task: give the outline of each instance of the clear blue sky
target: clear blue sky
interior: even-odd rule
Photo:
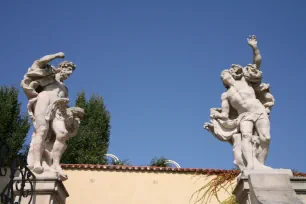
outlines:
[[[0,1],[0,54],[1,84],[18,86],[26,71],[33,61],[44,55],[61,51],[65,52],[67,60],[72,60],[78,68],[66,82],[70,92],[70,100],[74,101],[78,92],[84,89],[88,97],[93,93],[102,95],[111,114],[111,139],[109,151],[122,159],[128,159],[134,165],[147,165],[154,156],[162,156],[177,161],[182,167],[230,169],[234,166],[231,145],[219,141],[203,129],[204,122],[209,120],[209,108],[220,106],[220,97],[224,89],[220,80],[220,72],[234,63],[245,65],[252,61],[252,53],[245,38],[250,34],[257,34],[263,59],[262,68],[264,75],[264,82],[270,83],[276,102],[271,117],[272,139],[267,164],[276,168],[293,168],[306,173],[306,135],[305,131],[306,99],[305,77],[306,41],[306,0],[286,1],[252,1],[240,0],[208,1],[150,0],[128,1],[86,1],[66,0],[40,1]],[[25,112],[27,100],[21,91],[22,110]]]

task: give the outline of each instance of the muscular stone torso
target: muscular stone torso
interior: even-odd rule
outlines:
[[[59,82],[55,80],[55,82],[45,87],[44,86],[44,91],[47,92],[48,92],[49,97],[51,101],[50,101],[51,103],[60,98],[67,98],[68,96],[68,91],[64,83],[60,82]]]
[[[237,110],[239,114],[246,112],[262,113],[266,111],[264,107],[258,99],[256,99],[255,91],[254,91],[253,87],[249,84],[243,79],[240,80],[237,80],[234,85],[229,88],[227,92],[227,98],[232,107]]]

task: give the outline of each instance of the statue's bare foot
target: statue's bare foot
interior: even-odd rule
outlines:
[[[260,168],[263,169],[267,169],[271,170],[274,169],[270,167],[262,164],[260,164]]]
[[[53,171],[58,173],[59,175],[61,180],[63,181],[68,179],[68,178],[67,174],[65,174],[61,167],[59,166],[61,165],[53,165],[50,167],[54,170]]]
[[[249,170],[254,169],[254,165],[247,165],[246,169]]]
[[[274,169],[261,163],[256,159],[254,159],[254,169],[262,169],[267,170],[271,170]]]
[[[33,170],[35,173],[39,174],[43,173],[44,169],[41,165],[34,165]]]
[[[67,180],[68,178],[67,174],[63,173],[59,173],[60,180],[63,181]]]
[[[60,166],[60,165],[53,164],[51,167],[53,170],[59,172],[59,171],[63,171],[61,167]]]

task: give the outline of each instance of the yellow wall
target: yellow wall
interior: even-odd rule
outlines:
[[[194,203],[194,198],[190,203],[189,201],[193,193],[203,186],[214,176],[196,175],[188,173],[148,172],[117,171],[97,170],[82,170],[78,169],[74,170],[66,169],[65,171],[68,175],[69,179],[63,183],[70,195],[67,200],[67,204],[185,204]],[[223,190],[219,194],[221,200],[226,198],[229,196]],[[214,197],[210,203],[219,203]]]

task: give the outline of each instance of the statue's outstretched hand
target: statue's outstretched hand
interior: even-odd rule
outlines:
[[[248,44],[253,48],[256,48],[257,46],[257,40],[255,35],[250,35],[248,39],[247,37]]]
[[[208,122],[204,123],[204,124],[203,128],[207,130],[212,132],[214,128],[213,124]]]

